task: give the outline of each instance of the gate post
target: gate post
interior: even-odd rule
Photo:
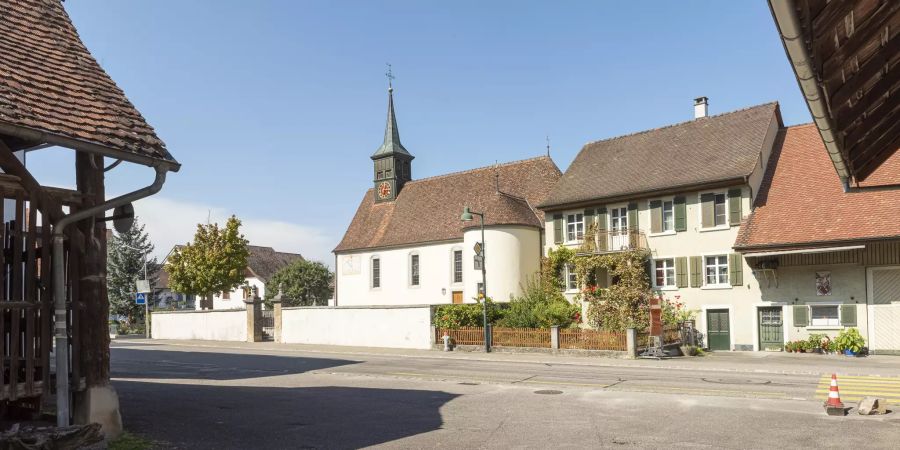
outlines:
[[[262,331],[262,313],[261,306],[262,302],[254,290],[254,294],[252,299],[243,300],[246,306],[247,316],[247,342],[260,342],[263,340]]]
[[[637,336],[636,329],[632,328],[628,328],[626,331],[626,342],[627,358],[633,358],[637,357],[638,350],[637,347]]]
[[[551,326],[550,332],[551,342],[551,349],[555,350],[559,350],[559,326]]]
[[[279,291],[272,301],[273,306],[274,328],[274,341],[277,343],[283,343],[282,334],[282,312],[283,290],[279,287]]]

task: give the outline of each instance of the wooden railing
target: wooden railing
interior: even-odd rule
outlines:
[[[484,346],[484,329],[481,327],[460,327],[462,328],[450,329],[436,329],[436,333],[435,342],[440,343],[442,342],[442,338],[446,333],[456,345],[475,345]]]
[[[585,233],[583,249],[586,253],[610,253],[634,250],[645,250],[649,248],[645,234],[638,230],[599,230],[592,229]]]
[[[564,349],[608,350],[615,351],[626,351],[627,347],[627,338],[625,333],[589,330],[581,329],[561,329],[559,332],[559,348]]]
[[[551,348],[551,330],[546,328],[514,328],[492,327],[491,340],[493,346],[502,347]]]

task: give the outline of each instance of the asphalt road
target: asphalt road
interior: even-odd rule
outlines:
[[[350,448],[373,446],[396,448],[450,447],[455,448],[637,447],[794,448],[897,448],[900,444],[900,415],[828,417],[815,397],[819,376],[739,373],[635,367],[612,367],[335,353],[280,352],[160,345],[151,342],[125,341],[112,346],[112,378],[120,396],[125,428],[169,448]]]

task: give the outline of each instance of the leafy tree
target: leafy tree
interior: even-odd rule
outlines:
[[[229,291],[244,283],[249,252],[247,247],[248,242],[239,231],[242,222],[232,215],[228,220],[224,228],[219,228],[217,223],[204,225],[198,224],[193,242],[187,244],[169,257],[165,269],[169,275],[170,286],[173,291],[200,297],[203,309],[212,309],[212,294],[223,291]]]
[[[581,308],[579,303],[570,303],[555,285],[555,283],[547,283],[543,277],[530,277],[522,288],[522,294],[511,299],[506,310],[503,319],[497,324],[506,327],[545,328],[553,326],[566,327],[577,325],[581,320],[580,314]]]
[[[299,259],[277,271],[268,281],[266,285],[266,300],[271,300],[279,291],[279,286],[283,291],[285,302],[283,306],[325,306],[332,293],[329,285],[333,275],[325,265],[319,262]]]
[[[144,306],[135,304],[136,280],[144,278],[144,256],[149,254],[155,249],[143,226],[136,217],[133,225],[127,232],[114,234],[108,244],[107,275],[107,285],[111,314],[126,316],[129,324],[133,324],[143,321]],[[159,266],[155,257],[147,260],[147,274],[152,286],[157,282]]]

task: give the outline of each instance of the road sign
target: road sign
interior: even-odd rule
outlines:
[[[149,280],[145,280],[140,279],[136,280],[136,292],[141,293],[149,293],[151,292]]]
[[[474,251],[476,255],[482,255],[482,252],[483,248],[482,243],[478,242],[477,241],[474,245]]]
[[[474,270],[481,270],[482,268],[483,261],[483,257],[479,255],[475,255],[474,258]]]
[[[144,293],[137,293],[135,299],[135,303],[138,305],[145,305],[146,303],[146,294]]]

